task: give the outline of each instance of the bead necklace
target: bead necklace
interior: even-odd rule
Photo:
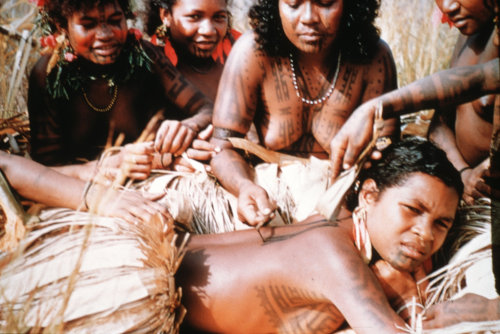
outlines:
[[[97,112],[106,112],[110,111],[113,107],[117,99],[118,87],[115,83],[114,87],[113,94],[112,98],[110,102],[106,107],[100,108],[95,106],[89,99],[86,93],[82,87],[82,90],[83,96],[86,103],[91,109]]]
[[[297,77],[295,71],[294,62],[292,53],[289,54],[290,65],[292,73],[292,79],[293,85],[295,89],[297,97],[301,99],[302,102],[311,105],[321,104],[325,102],[330,96],[332,94],[335,87],[339,72],[341,60],[341,54],[339,50],[337,62],[337,66],[336,71],[334,75],[333,81],[326,93],[323,97],[312,100],[307,99],[302,96],[299,89],[297,82]]]

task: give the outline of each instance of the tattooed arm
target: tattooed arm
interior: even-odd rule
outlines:
[[[150,57],[153,61],[153,71],[160,74],[166,96],[189,116],[182,121],[167,120],[162,123],[157,133],[155,140],[155,149],[160,152],[165,153],[172,153],[175,155],[179,155],[187,149],[199,132],[210,124],[212,115],[213,106],[209,99],[180,73],[164,54],[162,50],[156,48],[149,43],[144,42],[145,49]]]
[[[227,140],[228,137],[243,137],[249,130],[255,114],[260,85],[265,74],[262,64],[266,59],[262,52],[257,51],[253,38],[253,32],[248,32],[237,40],[229,56],[222,75],[215,104],[213,119],[214,131],[212,143],[222,149],[211,161],[211,166],[215,175],[224,187],[238,198],[238,213],[241,220],[251,225],[261,224],[272,218],[275,205],[270,202],[267,192],[253,182],[253,170],[238,152],[234,150]]]
[[[419,80],[399,89],[380,96],[365,103],[355,110],[346,123],[331,142],[331,154],[334,176],[338,175],[342,168],[347,169],[352,165],[362,150],[371,139],[375,109],[381,102],[383,109],[384,119],[428,108],[443,107],[472,100],[485,94],[498,92],[500,88],[500,75],[498,58],[489,62],[473,66],[459,67],[438,72]]]
[[[352,242],[351,225],[328,222],[322,216],[315,216],[304,222],[279,228],[265,227],[261,230],[264,242],[255,229],[215,235],[200,235],[192,236],[187,246],[188,250],[176,277],[183,290],[183,303],[190,310],[186,319],[187,324],[206,331],[229,333],[259,333],[278,332],[301,333],[332,333],[346,320],[357,333],[397,333],[396,325],[404,326],[404,321],[392,310],[373,273],[362,260]]]

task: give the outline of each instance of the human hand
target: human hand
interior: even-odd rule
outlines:
[[[373,126],[375,113],[377,106],[377,102],[373,100],[369,100],[357,108],[351,115],[335,136],[330,143],[330,158],[332,162],[332,179],[337,178],[342,169],[347,169],[351,167],[371,140],[373,135]],[[381,156],[380,153],[376,153],[371,157],[378,160]]]
[[[187,159],[182,156],[177,157],[174,161],[173,169],[178,171],[193,172],[197,169],[193,165],[193,160],[195,160],[198,165],[204,168],[207,172],[211,172],[211,168],[209,164],[210,159],[218,152],[220,152],[220,148],[213,144],[209,141],[213,132],[213,126],[210,125],[198,134],[197,138],[193,140],[191,147],[186,150],[186,155]]]
[[[175,156],[180,156],[191,144],[197,133],[191,128],[179,121],[175,120],[164,120],[161,124],[156,134],[154,145],[155,150],[161,153],[171,153]]]
[[[500,319],[500,298],[491,299],[491,300],[478,295],[469,293],[458,299],[437,304],[430,307],[426,310],[423,325],[424,329],[441,328],[463,322],[493,321]]]
[[[238,199],[238,213],[240,220],[252,226],[261,226],[274,218],[274,212],[276,208],[276,204],[270,200],[266,191],[261,187],[250,181],[240,188]]]
[[[91,211],[103,216],[121,218],[131,223],[135,223],[139,222],[146,223],[152,220],[156,215],[168,220],[172,219],[166,207],[161,204],[154,202],[164,196],[164,193],[156,194],[142,193],[136,190],[128,189],[117,190],[104,187],[100,185],[94,184],[87,193],[86,198],[86,202]]]
[[[490,186],[486,182],[486,178],[489,174],[488,170],[489,168],[489,159],[485,159],[482,163],[473,168],[464,170],[461,174],[461,177],[465,187],[464,188],[463,198],[465,202],[469,205],[474,204],[474,200],[483,197],[489,197],[491,194],[491,190]]]
[[[125,177],[137,180],[144,180],[149,176],[152,168],[153,160],[153,154],[154,150],[153,146],[153,142],[144,142],[142,143],[138,143],[128,144],[124,146],[121,152],[122,158],[121,171]]]

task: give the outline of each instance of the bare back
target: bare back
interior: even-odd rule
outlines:
[[[255,229],[216,235],[192,236],[188,246],[188,251],[176,276],[177,282],[183,287],[183,303],[188,310],[186,322],[196,328],[206,331],[228,333],[266,333],[270,332],[319,333],[331,333],[344,323],[344,316],[353,328],[359,328],[359,333],[396,332],[394,324],[402,322],[391,309],[373,274],[362,261],[350,237],[350,224],[342,225],[328,222],[319,215],[301,224],[279,228],[263,228],[262,235],[267,240],[263,243]]]

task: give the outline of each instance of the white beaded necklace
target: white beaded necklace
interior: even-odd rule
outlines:
[[[311,105],[320,104],[325,102],[330,96],[332,94],[335,87],[339,72],[341,60],[341,54],[339,50],[337,62],[337,66],[336,71],[334,75],[333,81],[325,95],[322,97],[314,100],[310,100],[305,98],[300,94],[296,76],[293,57],[292,53],[289,53],[289,57],[292,74],[292,79],[293,85],[295,89],[297,97],[301,99],[302,102]]]

